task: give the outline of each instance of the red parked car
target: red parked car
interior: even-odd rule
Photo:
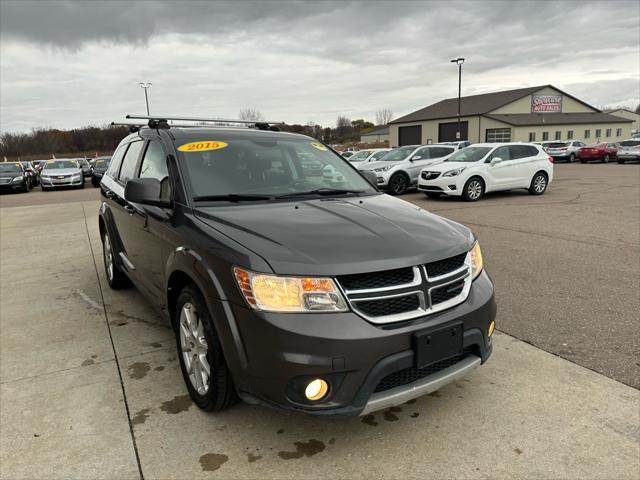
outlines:
[[[577,154],[577,156],[582,164],[588,161],[593,161],[595,160],[607,163],[611,160],[617,158],[618,143],[610,143],[604,142],[589,145],[580,149]]]

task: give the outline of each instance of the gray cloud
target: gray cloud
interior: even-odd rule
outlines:
[[[2,130],[25,129],[39,125],[70,127],[88,123],[103,123],[140,108],[141,93],[137,81],[152,80],[151,101],[156,112],[209,115],[235,115],[241,107],[258,107],[265,115],[290,121],[332,123],[338,114],[372,119],[376,108],[391,107],[398,116],[457,93],[456,72],[448,59],[464,55],[463,92],[467,94],[551,83],[597,105],[633,104],[639,101],[640,5],[636,1],[582,2],[569,1],[361,2],[292,2],[246,1],[224,2],[21,1],[1,0],[0,9]]]

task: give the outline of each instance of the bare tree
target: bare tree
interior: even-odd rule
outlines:
[[[252,108],[244,108],[246,109],[241,109],[238,115],[240,120],[249,121],[254,121],[258,122],[260,121],[264,121],[264,117],[260,111],[256,109]]]
[[[376,111],[375,115],[376,121],[376,125],[386,125],[391,121],[393,117],[393,113],[391,109],[387,108],[384,108],[377,111]]]

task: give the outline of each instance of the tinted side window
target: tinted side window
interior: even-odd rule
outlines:
[[[124,144],[119,147],[114,153],[108,169],[105,174],[115,179],[117,178],[121,163],[128,146],[128,144]]]
[[[138,158],[143,147],[144,143],[143,141],[136,141],[131,143],[124,157],[120,171],[119,177],[118,178],[121,183],[126,183],[129,179],[134,177]]]
[[[417,150],[411,158],[415,157],[416,156],[420,156],[422,160],[423,159],[428,159],[431,157],[430,152],[430,148],[429,149],[428,147]]]
[[[509,160],[511,159],[510,152],[510,147],[506,146],[504,146],[496,149],[491,156],[491,159],[495,158],[499,158],[503,160]]]
[[[155,178],[160,181],[168,176],[168,172],[165,152],[160,144],[155,141],[150,141],[146,150],[142,163],[139,178]]]

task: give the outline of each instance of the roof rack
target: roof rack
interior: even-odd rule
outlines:
[[[124,126],[129,127],[129,129],[130,133],[134,133],[140,130],[140,128],[147,125],[147,124],[134,123],[130,122],[111,122],[110,125],[113,126]]]
[[[218,119],[195,117],[154,116],[146,115],[135,115],[130,114],[126,115],[126,119],[134,119],[149,120],[148,127],[166,129],[170,128],[168,121],[180,121],[224,123],[236,123],[252,125],[261,130],[272,130],[276,131],[280,130],[275,125],[284,125],[285,123],[281,121],[261,121],[249,120],[227,119]],[[211,125],[175,125],[178,126],[191,126],[206,127]]]

